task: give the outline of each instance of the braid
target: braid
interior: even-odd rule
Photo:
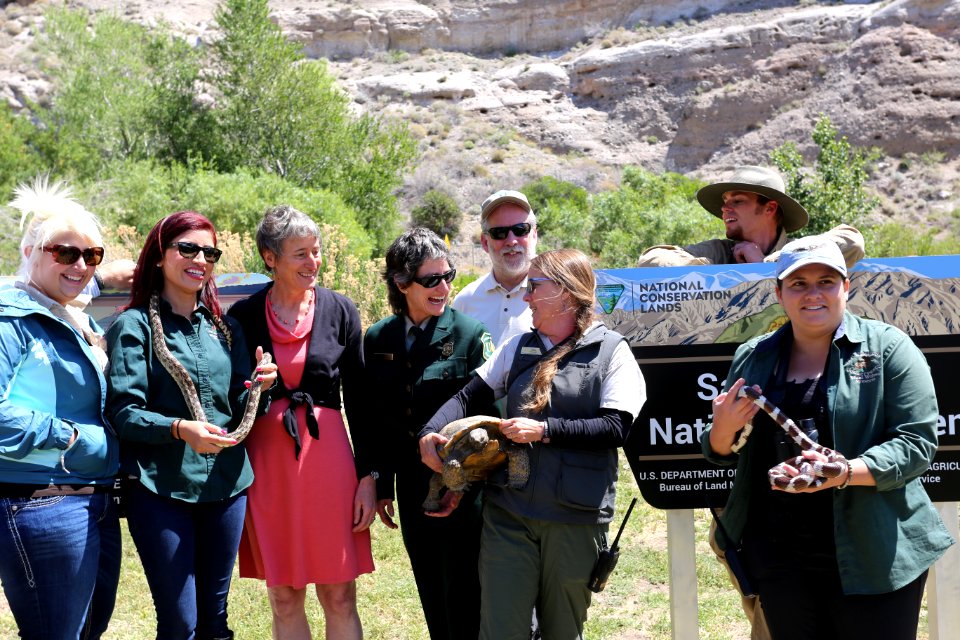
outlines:
[[[595,320],[594,299],[595,279],[589,259],[585,254],[573,249],[558,249],[538,255],[531,261],[531,265],[558,284],[576,308],[574,332],[565,340],[555,347],[552,353],[537,365],[529,386],[524,392],[526,399],[520,410],[536,414],[543,412],[549,404],[553,380],[558,370],[561,360],[573,349]]]
[[[538,363],[529,387],[524,394],[530,396],[520,409],[535,414],[541,413],[548,405],[551,393],[552,382],[557,372],[561,359],[570,352],[593,322],[594,312],[592,308],[581,308],[577,311],[577,321],[575,331],[570,337],[555,348],[550,356]]]

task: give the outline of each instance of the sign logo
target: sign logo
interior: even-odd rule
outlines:
[[[616,306],[625,289],[624,285],[620,284],[601,284],[596,287],[596,296],[599,303],[604,312],[608,315],[612,313]]]

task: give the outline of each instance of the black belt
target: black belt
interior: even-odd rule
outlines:
[[[47,486],[22,484],[0,483],[0,498],[37,498],[59,496],[84,495],[90,495],[98,493],[108,493],[112,491],[112,485],[90,485],[52,484]]]

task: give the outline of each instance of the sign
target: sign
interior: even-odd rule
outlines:
[[[699,438],[712,419],[712,401],[722,389],[735,349],[748,339],[775,330],[787,321],[775,297],[773,263],[614,270],[597,271],[599,314],[607,326],[627,336],[645,378],[648,398],[624,449],[645,501],[659,509],[685,509],[724,505],[735,475],[734,467],[719,467],[703,459]],[[852,270],[848,310],[855,314],[888,322],[908,333],[925,354],[932,371],[940,412],[938,423],[939,449],[929,471],[921,478],[933,502],[960,500],[960,395],[957,391],[955,371],[960,359],[960,255],[860,261]]]

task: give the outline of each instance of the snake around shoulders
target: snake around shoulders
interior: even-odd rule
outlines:
[[[148,312],[152,335],[152,348],[157,358],[180,389],[193,420],[203,422],[207,420],[193,381],[184,367],[170,351],[166,344],[159,312],[159,294],[155,292],[151,296]],[[259,368],[272,362],[271,354],[265,353],[249,377],[251,383],[243,415],[237,428],[228,434],[239,443],[249,434],[255,421],[260,398],[262,393],[261,385],[255,381]],[[226,338],[228,349],[232,347],[232,335],[228,327],[221,318],[214,316],[214,323]]]

